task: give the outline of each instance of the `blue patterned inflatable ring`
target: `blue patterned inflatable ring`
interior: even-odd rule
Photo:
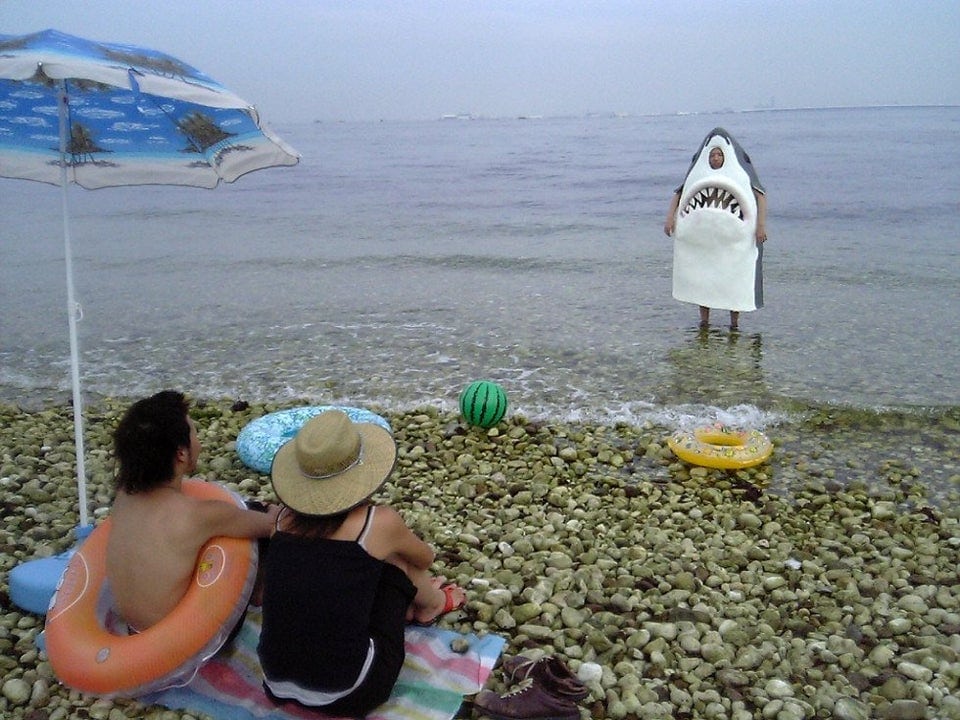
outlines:
[[[293,408],[268,414],[249,422],[238,434],[236,442],[236,450],[242,462],[247,466],[263,474],[269,474],[274,456],[282,445],[293,438],[307,420],[327,410],[339,410],[347,414],[353,422],[377,424],[392,433],[389,423],[382,417],[368,410],[353,407],[328,405]]]

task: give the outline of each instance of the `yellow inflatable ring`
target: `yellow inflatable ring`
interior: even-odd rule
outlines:
[[[47,653],[55,675],[66,685],[83,692],[105,697],[139,695],[189,683],[203,663],[219,650],[246,609],[256,576],[258,559],[256,542],[246,539],[219,537],[211,539],[201,550],[192,583],[178,605],[160,622],[137,634],[120,634],[109,629],[110,598],[106,583],[106,550],[110,527],[109,517],[93,531],[70,559],[50,603],[44,633]],[[219,484],[187,479],[182,490],[193,497],[243,503],[241,499]]]
[[[734,430],[720,424],[699,428],[692,431],[676,431],[667,441],[669,446],[676,456],[689,463],[702,466],[725,469],[740,469],[755,466],[765,461],[772,454],[772,443],[764,434],[756,430]]]

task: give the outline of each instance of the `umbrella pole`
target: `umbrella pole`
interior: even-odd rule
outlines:
[[[93,528],[89,523],[87,512],[85,459],[83,436],[82,401],[80,389],[79,358],[76,323],[79,306],[75,303],[72,270],[72,255],[69,224],[67,174],[67,98],[65,81],[61,80],[59,97],[60,143],[60,178],[64,233],[68,313],[71,355],[71,374],[75,444],[76,448],[79,504],[79,524],[75,531],[77,545],[58,555],[28,561],[13,568],[9,574],[9,595],[12,602],[19,607],[40,615],[45,614],[62,576],[71,558],[82,540],[89,535]]]
[[[67,167],[68,101],[65,81],[61,79],[59,103],[60,170],[61,199],[63,220],[67,294],[67,303],[71,358],[71,377],[79,504],[79,526],[88,526],[84,440],[83,435],[82,401],[79,370],[79,355],[77,331],[77,315],[80,309],[74,298],[71,237],[69,219]]]

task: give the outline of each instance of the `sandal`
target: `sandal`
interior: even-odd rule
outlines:
[[[444,595],[444,605],[440,612],[430,620],[426,621],[422,621],[412,620],[410,624],[425,627],[434,625],[438,622],[440,617],[463,607],[466,603],[466,597],[465,592],[454,583],[446,583],[439,586]],[[458,600],[455,596],[456,590],[463,594],[462,599]]]

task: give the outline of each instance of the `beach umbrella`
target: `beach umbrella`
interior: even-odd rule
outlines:
[[[258,169],[297,164],[300,155],[262,124],[254,107],[190,65],[157,50],[122,44],[91,41],[51,29],[21,36],[0,35],[0,176],[44,182],[61,186],[71,378],[78,483],[80,532],[89,532],[84,459],[82,400],[76,323],[81,312],[74,297],[68,190],[71,183],[89,189],[131,185],[178,185],[212,188]],[[46,575],[60,574],[56,565],[48,571],[11,573],[11,597],[26,589],[28,581],[15,585],[14,580],[42,574],[40,596],[46,591]],[[24,597],[22,601],[36,607],[40,601]]]

